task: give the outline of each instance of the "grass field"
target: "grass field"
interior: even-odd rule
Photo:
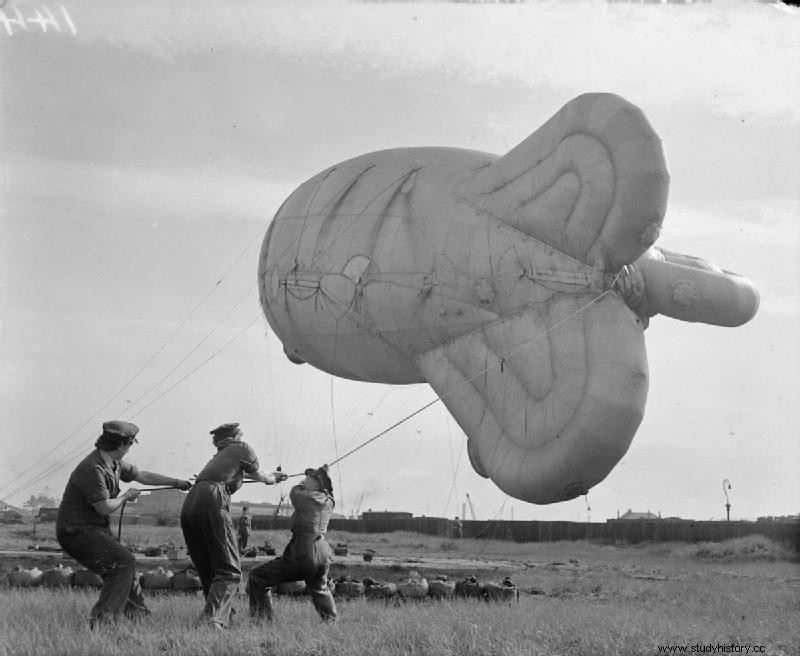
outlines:
[[[329,542],[348,542],[353,554],[370,547],[379,554],[374,564],[353,558],[335,563],[333,576],[348,573],[358,579],[366,573],[379,580],[399,580],[414,568],[424,577],[445,571],[453,577],[475,573],[481,581],[498,580],[510,574],[522,592],[519,603],[493,604],[464,599],[441,602],[390,603],[361,600],[339,601],[340,621],[334,625],[321,624],[308,600],[277,597],[277,620],[273,626],[254,625],[247,615],[246,598],[237,599],[237,617],[233,628],[221,634],[193,627],[203,601],[199,596],[149,595],[148,603],[154,614],[140,622],[89,632],[86,619],[97,592],[0,589],[0,655],[165,654],[184,656],[199,654],[361,655],[531,655],[658,654],[660,646],[685,646],[696,653],[745,653],[744,647],[763,647],[766,655],[800,654],[800,570],[795,553],[758,536],[715,545],[655,544],[626,547],[579,542],[523,544],[494,541],[444,542],[439,538],[403,533],[377,535],[332,533]],[[179,528],[126,526],[123,536],[141,546],[160,544],[172,538],[181,545]],[[0,548],[10,548],[16,540],[24,544],[29,526],[0,531]],[[281,533],[256,532],[251,543],[260,544],[268,537],[280,551],[288,537]],[[741,646],[743,651],[720,651],[719,647]],[[253,565],[244,559],[245,572]]]

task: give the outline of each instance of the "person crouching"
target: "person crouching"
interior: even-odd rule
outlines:
[[[294,508],[292,519],[292,537],[281,556],[255,568],[250,572],[247,587],[251,617],[273,621],[273,609],[271,588],[283,582],[304,581],[311,596],[314,607],[323,620],[335,621],[337,617],[336,604],[327,583],[330,568],[331,550],[325,539],[328,523],[335,504],[332,485],[326,465],[317,469],[310,468],[305,470],[305,479],[291,489],[290,500]]]
[[[129,422],[115,420],[103,423],[103,431],[95,444],[96,449],[80,462],[70,476],[60,505],[56,525],[56,537],[63,551],[103,579],[100,595],[90,614],[90,627],[95,627],[97,623],[117,619],[123,615],[133,618],[149,614],[138,582],[135,575],[136,567],[134,554],[115,539],[110,530],[110,514],[122,508],[127,501],[135,501],[140,491],[132,487],[120,495],[120,481],[129,482],[135,481],[147,485],[169,485],[181,490],[192,488],[189,481],[139,469],[123,459],[137,440],[138,426]]]

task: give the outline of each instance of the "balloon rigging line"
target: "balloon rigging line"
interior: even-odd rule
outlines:
[[[136,405],[140,401],[165,381],[176,371],[213,335],[236,308],[250,293],[257,283],[255,283],[242,295],[230,309],[204,337],[197,344],[194,348],[190,351],[168,372],[162,378],[152,385],[134,400],[121,414],[124,415]]]
[[[184,381],[226,349],[252,326],[263,315],[259,314],[219,349],[163,391],[130,418],[135,418],[173,389]],[[51,475],[74,460],[79,456],[79,451],[84,448],[82,443],[70,451],[48,468],[40,475],[27,483],[7,494],[6,498],[9,498],[21,492]]]
[[[504,508],[509,497],[505,494],[505,498],[498,511],[488,522],[486,526],[473,537],[473,539],[478,539],[487,532],[490,528],[493,529],[498,522],[498,517],[501,517]],[[485,544],[482,549],[478,553],[479,556],[485,552],[489,545]],[[493,533],[490,538],[494,537]]]
[[[260,235],[264,232],[265,228],[261,227],[255,235],[218,279],[214,285],[172,332],[161,345],[115,393],[81,424],[60,441],[42,456],[35,460],[32,465],[8,482],[0,486],[0,493],[22,478],[68,441],[86,426],[116,399],[121,393],[127,389],[167,346],[216,290]],[[9,497],[14,495],[8,493]]]
[[[463,453],[463,449],[466,443],[466,440],[462,440],[460,446],[459,453],[454,468],[452,481],[448,496],[442,515],[445,516],[451,499],[456,486],[457,477],[461,462]],[[452,454],[450,426],[449,416],[446,418],[448,433],[448,443],[451,448],[451,465],[452,463]],[[456,505],[456,513],[458,509]],[[458,496],[456,490],[456,497]]]
[[[330,378],[330,405],[331,411],[332,433],[333,438],[335,455],[338,457],[338,445],[335,419],[334,400],[334,380],[332,375]],[[341,474],[341,468],[339,465],[337,468],[340,494],[340,498],[343,502],[344,496]]]
[[[377,434],[347,452],[330,463],[329,466],[337,463],[351,455],[407,421],[448,396],[464,385],[483,375],[491,369],[503,366],[505,360],[514,355],[531,344],[546,336],[551,332],[579,314],[598,301],[613,291],[613,287],[619,274],[617,274],[614,281],[609,288],[593,299],[550,327],[545,331],[521,344],[518,348],[512,351],[498,361],[489,365],[432,400]]]
[[[132,416],[135,418],[174,388],[212,360],[240,337],[262,317],[260,313],[219,349],[210,356],[201,362],[199,364],[157,396]]]
[[[9,496],[16,494],[55,472],[65,465],[73,460],[76,453],[83,449],[85,443],[89,440],[85,440],[74,446],[45,470],[45,472],[20,488],[16,489],[13,493],[9,493]],[[183,364],[205,341],[209,337],[213,334],[244,298],[252,290],[252,286],[234,305],[231,309],[189,354],[182,359],[173,369],[131,403],[135,406],[139,401],[156,388]],[[152,403],[143,408],[133,416],[137,416]],[[120,414],[124,415],[133,406],[130,406]]]
[[[367,419],[363,420],[360,426],[354,431],[353,436],[342,447],[347,448],[352,442],[374,415],[374,413],[382,404],[389,392],[393,389],[394,385],[387,385],[387,386],[377,404],[372,407],[371,411],[367,413]],[[352,413],[348,418],[346,424],[353,416],[358,408],[357,404]]]
[[[276,418],[277,413],[275,403],[275,397],[273,379],[272,357],[270,352],[269,343],[267,343],[266,353],[267,357],[267,363],[269,386],[269,395],[272,408],[271,418],[275,440],[278,461],[281,463],[282,441],[277,429]],[[268,325],[266,321],[266,317],[262,316],[266,328],[267,342],[269,342],[269,334]]]
[[[341,456],[337,456],[329,465],[336,464],[440,401],[465,384],[469,383],[493,368],[503,365],[504,361],[526,347],[545,336],[605,296],[613,290],[613,286],[620,274],[617,275],[613,284],[604,292],[560,321],[555,324],[539,335],[525,342],[498,362],[493,363],[434,399],[347,452]],[[230,340],[221,348],[153,399],[130,418],[135,418],[173,389],[218,355],[237,339],[261,317],[261,313],[241,331]],[[63,457],[39,476],[22,486],[7,494],[6,499],[13,496],[42,480],[75,459],[75,452],[82,448],[82,443]],[[301,475],[292,473],[292,477]]]

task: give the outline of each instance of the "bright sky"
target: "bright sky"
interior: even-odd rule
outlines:
[[[629,509],[700,519],[724,517],[723,479],[729,478],[732,519],[799,512],[800,266],[800,11],[751,1],[669,5],[629,5],[595,0],[493,5],[329,2],[103,2],[65,0],[64,4],[8,3],[0,27],[0,73],[2,169],[0,284],[0,398],[0,497],[17,504],[47,488],[58,497],[77,458],[89,451],[104,419],[133,419],[142,429],[129,460],[142,468],[178,476],[194,475],[213,453],[208,430],[223,422],[239,421],[266,469],[280,464],[291,473],[332,460],[435,398],[428,386],[391,387],[346,381],[288,361],[260,313],[256,284],[257,258],[264,231],[281,202],[300,183],[333,163],[375,149],[421,145],[455,146],[503,154],[575,96],[592,90],[618,93],[642,108],[663,141],[672,180],[668,210],[659,246],[706,258],[752,279],[761,293],[761,310],[749,324],[732,330],[655,317],[646,333],[651,385],[644,420],[621,464],[585,498],[539,507],[509,498],[470,469],[459,427],[439,403],[342,461],[332,472],[340,511],[390,509],[429,515],[460,515],[467,492],[480,518],[604,520]],[[278,490],[249,485],[238,498],[277,502]],[[60,29],[35,22],[47,7]]]

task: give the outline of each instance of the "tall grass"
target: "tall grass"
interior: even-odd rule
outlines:
[[[522,595],[519,603],[491,604],[463,598],[445,602],[389,603],[363,600],[339,601],[340,621],[333,626],[321,623],[308,600],[278,597],[275,624],[262,625],[251,622],[243,596],[236,600],[237,614],[233,628],[220,634],[194,625],[202,606],[201,596],[150,595],[151,617],[93,631],[88,630],[87,617],[97,593],[73,590],[0,590],[0,656],[156,655],[193,656],[197,654],[220,655],[350,655],[515,656],[561,655],[566,656],[656,654],[659,645],[725,644],[764,645],[769,656],[798,654],[800,630],[795,620],[800,609],[796,579],[773,576],[741,576],[733,572],[704,575],[688,572],[662,579],[640,579],[611,568],[554,572],[543,596]]]
[[[0,588],[0,656],[165,655],[330,655],[535,656],[546,654],[565,656],[657,654],[659,645],[764,645],[768,656],[800,653],[800,569],[794,552],[758,536],[712,544],[649,544],[625,547],[579,542],[526,544],[475,540],[444,541],[440,538],[407,533],[379,534],[334,533],[329,536],[329,542],[349,542],[351,554],[374,548],[378,557],[374,563],[362,563],[358,557],[336,562],[334,572],[394,581],[405,576],[411,566],[427,577],[443,571],[455,577],[474,572],[481,581],[499,580],[509,573],[523,592],[519,604],[494,604],[458,599],[447,602],[390,603],[361,600],[339,601],[340,621],[335,625],[321,624],[307,599],[277,598],[277,622],[267,626],[254,624],[247,615],[246,599],[237,599],[237,620],[231,629],[220,634],[194,625],[202,606],[201,596],[148,595],[151,617],[90,632],[87,619],[96,591]],[[180,529],[174,527],[124,526],[123,539],[146,547],[173,541],[182,544]],[[256,531],[250,544],[270,539],[280,552],[289,533]],[[243,559],[246,571],[253,561]]]

